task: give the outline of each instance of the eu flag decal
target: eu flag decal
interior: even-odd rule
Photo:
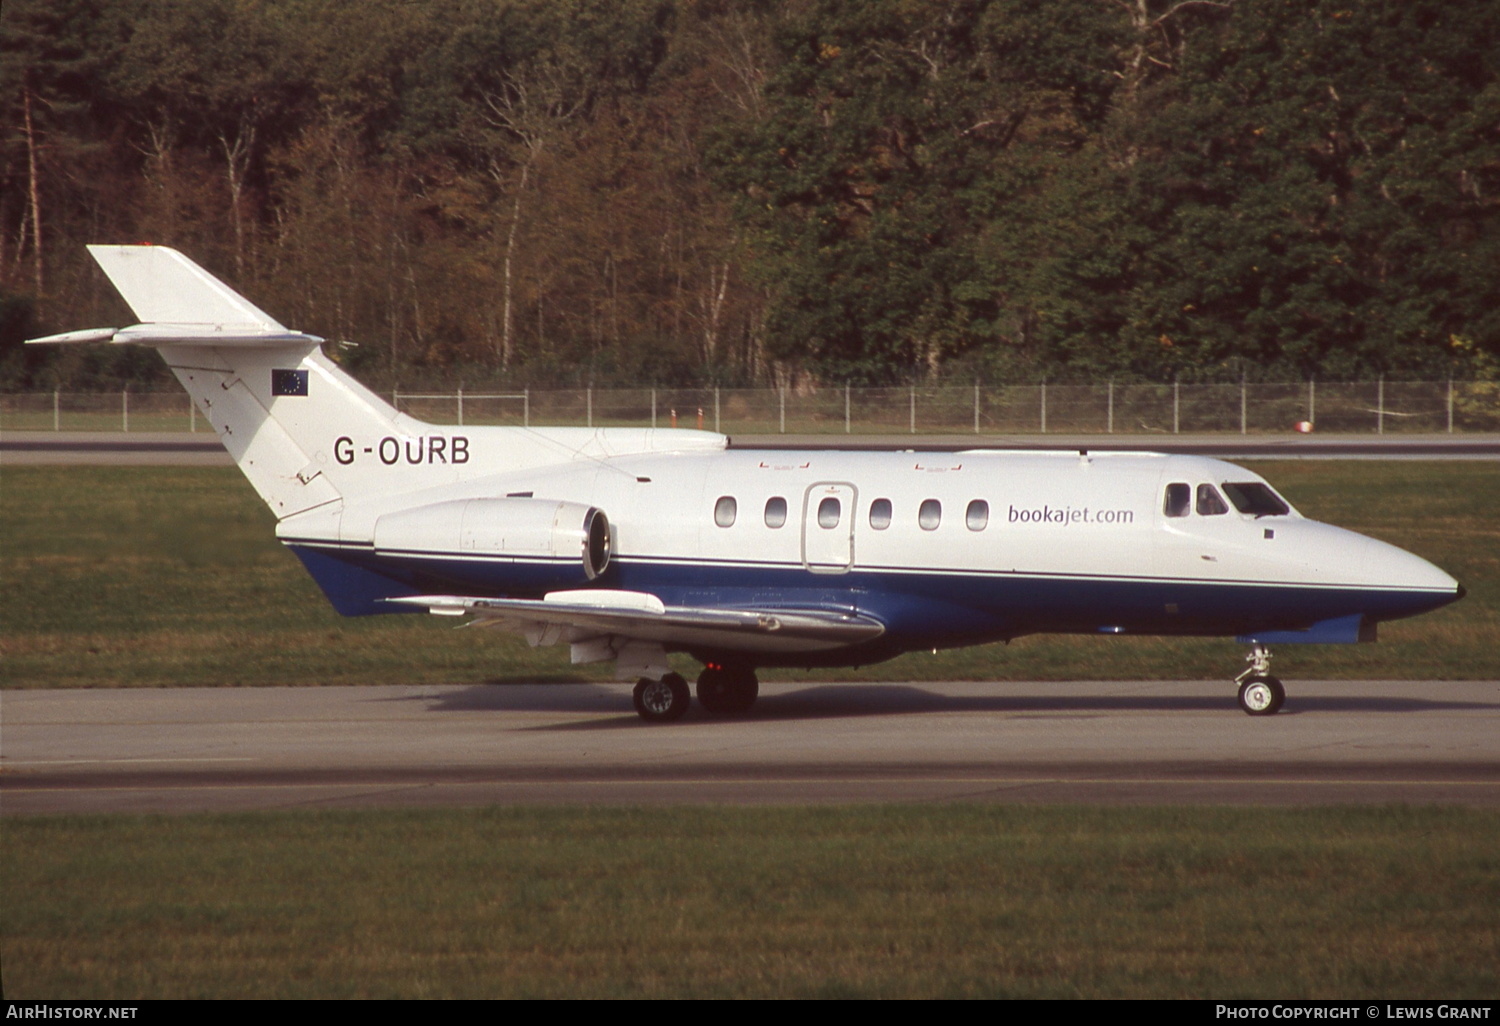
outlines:
[[[271,393],[273,397],[292,396],[308,396],[308,370],[298,370],[272,369],[271,374]]]

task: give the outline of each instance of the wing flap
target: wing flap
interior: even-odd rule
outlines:
[[[576,644],[596,638],[611,637],[662,644],[669,647],[718,647],[746,652],[787,653],[825,651],[872,640],[885,633],[882,622],[851,611],[786,609],[733,609],[661,605],[655,597],[637,593],[612,593],[619,597],[603,603],[585,598],[586,593],[562,593],[539,600],[507,599],[437,595],[394,598],[387,601],[422,607],[437,615],[472,615],[476,625],[497,627],[525,634],[536,644],[567,643]],[[622,596],[641,595],[641,601],[630,602]]]

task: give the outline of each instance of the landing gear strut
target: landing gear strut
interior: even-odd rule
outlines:
[[[649,722],[669,722],[681,718],[688,709],[691,698],[687,682],[681,675],[669,672],[659,680],[644,678],[638,681],[633,692],[634,706],[641,718]]]
[[[748,668],[708,663],[697,679],[697,697],[706,710],[717,715],[736,715],[745,713],[752,707],[758,696],[758,680],[753,670]]]
[[[1247,657],[1248,668],[1234,679],[1239,685],[1238,700],[1243,711],[1250,715],[1271,715],[1279,711],[1285,700],[1285,690],[1280,680],[1270,674],[1271,652],[1263,645],[1256,645]]]

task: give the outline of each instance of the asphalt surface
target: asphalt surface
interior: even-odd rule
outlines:
[[[731,437],[731,449],[805,449],[954,451],[981,448],[1018,449],[1087,449],[1091,451],[1139,450],[1205,455],[1228,459],[1278,458],[1441,459],[1500,460],[1500,435],[1177,435],[735,435]],[[39,432],[8,432],[0,436],[0,465],[148,465],[227,466],[232,462],[214,435],[203,433]]]
[[[1244,716],[1226,682],[769,684],[749,718],[715,720],[696,706],[675,725],[646,725],[633,714],[628,685],[575,684],[471,686],[13,691],[0,692],[0,815],[539,804],[950,802],[1280,805],[1426,803],[1500,808],[1500,682],[1289,682],[1286,708],[1273,718]]]

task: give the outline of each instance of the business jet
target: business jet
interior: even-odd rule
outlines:
[[[154,246],[89,246],[90,252],[141,323],[53,335],[34,342],[138,344],[157,348],[278,521],[276,529],[342,615],[425,611],[522,633],[532,645],[569,644],[573,663],[613,660],[618,679],[636,679],[634,707],[646,721],[675,721],[690,707],[689,684],[669,666],[668,653],[686,652],[703,665],[695,693],[710,714],[744,714],[757,699],[760,667],[864,666],[910,651],[980,644],[1040,633],[1235,637],[1252,648],[1236,681],[1243,712],[1265,716],[1281,709],[1286,689],[1270,671],[1270,644],[1373,642],[1379,622],[1431,611],[1463,597],[1463,587],[1439,568],[1394,546],[1303,517],[1258,474],[1215,459],[1141,452],[804,452],[731,450],[721,434],[689,430],[438,426],[401,414],[338,367],[315,336],[288,329],[176,250]]]

